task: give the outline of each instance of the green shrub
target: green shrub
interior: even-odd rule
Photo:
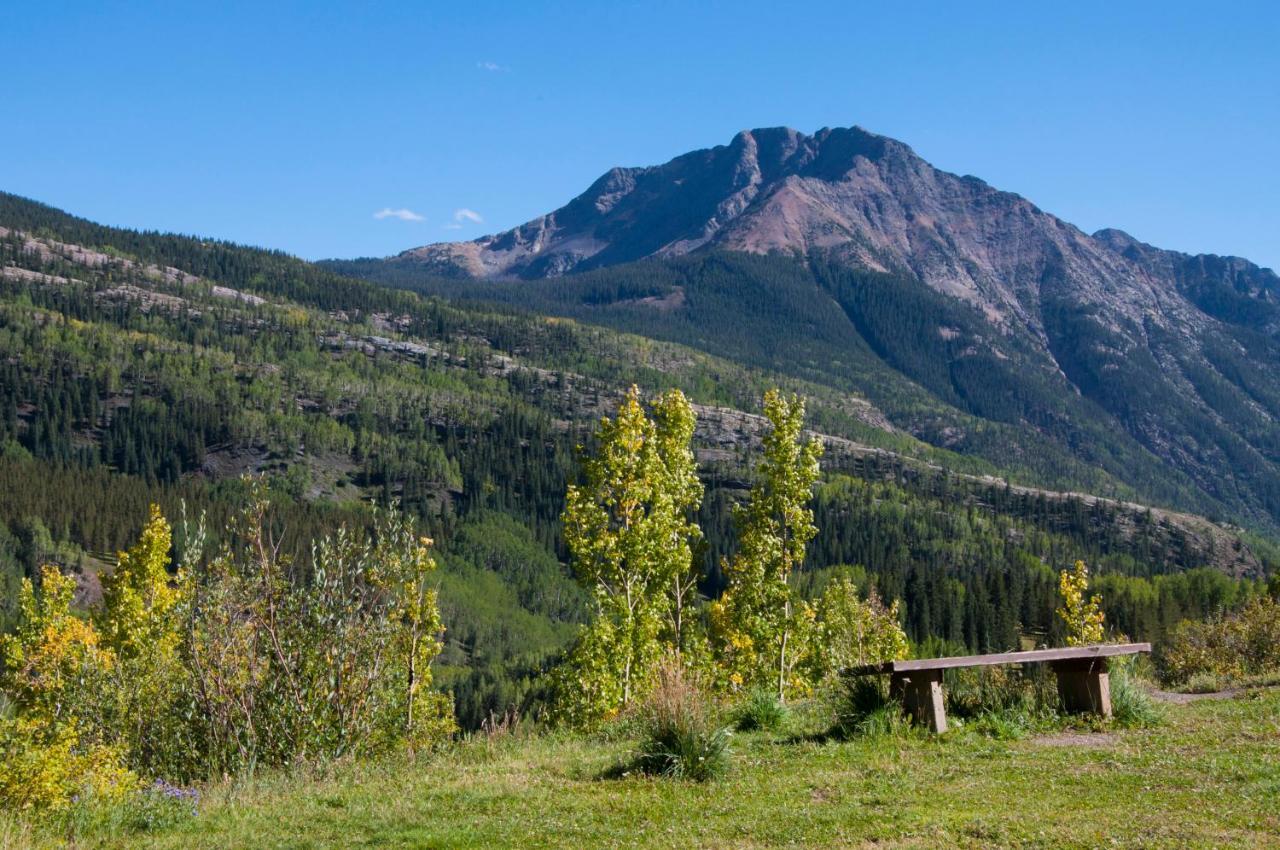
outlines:
[[[184,779],[250,770],[257,766],[312,763],[393,749],[430,747],[455,729],[449,697],[431,689],[431,662],[441,650],[441,631],[429,539],[418,537],[412,521],[392,510],[377,514],[372,532],[342,529],[316,543],[307,569],[278,554],[264,493],[255,488],[250,505],[212,559],[187,558],[175,577],[170,572],[170,524],[154,506],[140,543],[120,554],[115,572],[103,580],[103,602],[86,621],[71,610],[75,581],[52,565],[43,568],[39,585],[27,579],[20,590],[18,628],[0,641],[0,808],[49,815],[122,819],[129,805],[135,827],[166,818],[180,796],[170,785],[149,786],[136,796],[139,776]]]
[[[208,563],[198,562],[185,576],[190,605],[184,607],[183,654],[192,677],[192,738],[203,745],[193,749],[188,764],[160,775],[180,779],[383,752],[398,747],[427,749],[455,730],[448,698],[431,689],[431,663],[443,646],[429,539],[419,537],[412,520],[392,509],[377,514],[372,530],[342,528],[315,543],[307,569],[277,554],[273,536],[271,506],[266,493],[256,486],[222,549]]]
[[[815,607],[816,620],[812,647],[807,665],[809,678],[816,684],[849,668],[906,658],[909,653],[908,639],[900,624],[899,602],[884,605],[873,587],[863,600],[852,580],[846,577],[836,577],[827,586]]]
[[[697,781],[705,781],[722,777],[729,768],[731,730],[716,723],[712,712],[701,691],[677,662],[668,661],[659,669],[656,686],[641,709],[643,735],[634,767],[643,773]]]
[[[1204,622],[1185,621],[1179,625],[1166,645],[1161,648],[1159,660],[1165,678],[1174,685],[1184,685],[1194,677],[1210,674],[1226,680],[1242,679],[1280,671],[1280,603],[1269,597],[1260,597],[1251,601],[1240,611],[1217,619]]]
[[[789,709],[777,697],[775,693],[762,689],[757,689],[752,691],[738,707],[735,713],[736,725],[740,731],[764,731],[777,732],[785,726],[789,718]]]

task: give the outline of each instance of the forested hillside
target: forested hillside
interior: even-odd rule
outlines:
[[[538,698],[536,679],[589,615],[586,597],[565,571],[560,516],[567,484],[578,476],[573,449],[632,382],[647,393],[678,386],[696,403],[699,468],[708,488],[699,519],[706,532],[700,592],[715,597],[723,586],[719,559],[731,550],[730,508],[751,483],[746,463],[760,430],[757,408],[763,390],[777,385],[809,398],[809,423],[829,444],[816,505],[818,529],[800,582],[814,592],[838,572],[902,605],[908,634],[997,650],[1051,633],[1055,570],[1079,557],[1091,561],[1116,599],[1113,622],[1134,638],[1158,635],[1182,618],[1237,605],[1278,562],[1267,539],[1167,510],[1036,490],[1034,484],[1234,515],[1240,499],[1213,498],[1127,437],[1108,434],[1101,419],[1077,414],[1093,405],[1026,371],[1013,342],[1006,360],[991,355],[963,370],[944,358],[978,329],[930,293],[773,258],[721,254],[524,285],[523,308],[458,300],[445,281],[412,282],[441,294],[425,296],[352,279],[278,253],[200,239],[106,228],[8,194],[0,199],[0,624],[12,620],[16,580],[51,561],[79,574],[82,595],[97,594],[97,574],[139,532],[153,500],[173,519],[206,515],[211,529],[222,529],[245,495],[244,474],[266,476],[274,490],[286,548],[305,561],[305,544],[339,521],[368,522],[370,505],[397,499],[437,539],[446,644],[436,682],[454,693],[463,725]],[[927,349],[900,347],[939,321],[957,330],[954,338],[932,335]],[[516,296],[494,283],[492,301]]]
[[[1275,531],[1273,453],[1276,430],[1258,406],[1279,395],[1248,357],[1271,358],[1274,343],[1250,328],[1232,332],[1255,340],[1250,349],[1220,338],[1205,345],[1218,364],[1193,373],[1217,412],[1205,415],[1194,392],[1184,397],[1163,386],[1166,376],[1156,359],[1136,355],[1111,361],[1125,346],[1101,333],[1069,306],[1047,315],[1060,347],[1057,363],[1019,334],[999,334],[972,306],[937,293],[914,278],[786,257],[714,252],[673,259],[650,260],[549,279],[475,282],[425,276],[420,267],[404,260],[332,262],[328,267],[416,291],[486,304],[508,304],[670,341],[869,400],[895,429],[1033,484],[1164,504]],[[1154,422],[1183,434],[1154,444],[1130,431]],[[1236,455],[1191,448],[1218,442]],[[1236,422],[1247,427],[1247,443],[1230,434]]]

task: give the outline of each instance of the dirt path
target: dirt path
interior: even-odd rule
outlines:
[[[1148,691],[1152,698],[1159,702],[1170,704],[1182,705],[1201,700],[1217,700],[1234,698],[1242,693],[1244,689],[1236,688],[1232,688],[1221,691],[1201,693],[1191,693],[1173,692],[1155,689]]]

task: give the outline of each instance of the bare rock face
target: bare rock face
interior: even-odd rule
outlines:
[[[1280,302],[1280,283],[1275,274],[1238,258],[1194,257],[1149,247],[1115,230],[1090,236],[1017,195],[997,190],[975,177],[962,177],[935,169],[903,143],[856,128],[822,129],[810,137],[785,127],[740,132],[728,145],[689,153],[655,167],[613,169],[563,208],[509,231],[468,242],[430,245],[404,252],[398,259],[422,262],[425,271],[476,278],[542,278],[654,256],[680,255],[708,247],[758,253],[826,254],[862,268],[909,273],[939,291],[975,305],[996,325],[1021,325],[1043,339],[1041,299],[1064,294],[1096,311],[1115,330],[1153,320],[1162,328],[1192,330],[1204,322],[1204,306],[1194,303],[1203,277]]]

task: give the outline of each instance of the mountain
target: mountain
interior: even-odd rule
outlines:
[[[931,167],[905,144],[858,129],[824,129],[811,136],[776,127],[739,133],[728,145],[685,154],[661,166],[613,169],[566,206],[513,230],[469,242],[428,245],[390,258],[330,263],[332,269],[426,292],[515,304],[680,342],[742,362],[783,371],[863,399],[885,414],[888,427],[935,445],[1023,472],[1032,484],[1125,494],[1276,530],[1280,519],[1280,277],[1243,259],[1158,250],[1114,229],[1087,234],[1015,194]]]
[[[512,230],[468,242],[427,245],[398,255],[438,272],[480,278],[549,277],[653,257],[673,257],[708,248],[804,256],[819,253],[851,265],[882,272],[907,272],[939,291],[975,304],[996,322],[1017,322],[1042,330],[1036,300],[1061,289],[1088,294],[1093,302],[1131,320],[1153,311],[1170,321],[1197,322],[1197,315],[1169,291],[1192,296],[1196,304],[1222,319],[1221,307],[1210,307],[1229,290],[1262,309],[1273,328],[1280,309],[1280,277],[1238,258],[1192,257],[1143,245],[1120,231],[1104,230],[1091,237],[1012,193],[1000,191],[980,180],[936,170],[903,143],[856,128],[820,130],[810,137],[785,127],[740,132],[728,145],[689,153],[656,167],[612,169],[566,206]]]

